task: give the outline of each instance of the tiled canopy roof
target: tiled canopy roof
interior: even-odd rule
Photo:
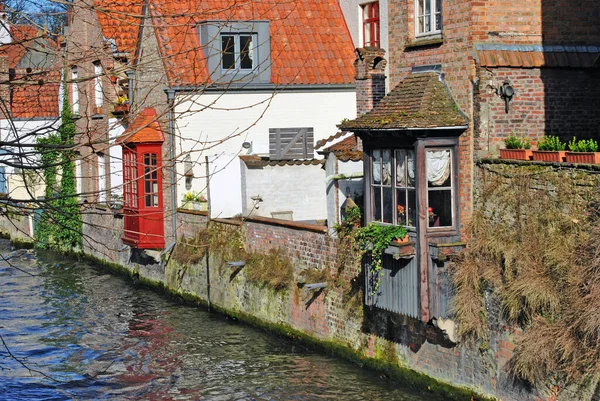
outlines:
[[[412,74],[402,81],[369,112],[353,120],[345,122],[340,125],[341,129],[350,131],[373,130],[416,129],[446,127],[461,127],[467,125],[467,118],[459,110],[445,85],[440,79],[440,75],[432,72]]]
[[[114,40],[118,51],[124,53],[134,54],[137,44],[142,19],[143,5],[143,0],[95,0],[94,4],[103,35],[105,38]]]
[[[350,160],[353,161],[359,161],[363,159],[363,152],[359,150],[356,136],[347,132],[340,132],[334,135],[333,135],[326,139],[319,141],[315,147],[315,149],[322,147],[329,143],[331,145],[326,147],[319,152],[323,154],[328,153],[334,153],[339,160],[346,161]],[[342,139],[337,142],[334,142],[341,137]],[[345,134],[349,136],[344,138]]]
[[[125,131],[117,138],[116,142],[121,144],[138,143],[151,143],[164,142],[164,135],[159,123],[157,120],[157,111],[153,108],[147,108],[140,112]]]
[[[596,66],[600,58],[600,47],[596,46],[567,46],[545,45],[517,45],[495,44],[477,44],[475,48],[479,65],[485,67],[519,67],[523,68],[542,67],[590,68]]]
[[[196,27],[199,22],[211,20],[234,21],[270,20],[271,50],[271,82],[279,85],[298,84],[345,84],[354,82],[354,72],[352,64],[355,58],[351,38],[337,0],[296,0],[292,1],[270,0],[253,1],[247,0],[149,0],[165,67],[171,85],[202,85],[210,83],[206,64]]]

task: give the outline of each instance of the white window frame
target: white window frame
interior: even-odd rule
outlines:
[[[440,7],[439,11],[437,6],[438,0],[415,0],[414,7],[414,22],[415,36],[418,37],[437,35],[441,34],[443,28],[442,11],[443,7],[440,0]],[[431,29],[428,31],[423,30],[422,33],[419,29],[420,22],[421,18],[428,18]],[[425,14],[419,14],[419,5],[422,4],[425,11],[427,2],[429,3],[431,12],[429,15]],[[436,16],[439,15],[440,21],[440,28],[436,30]]]
[[[94,94],[95,106],[98,108],[102,107],[103,103],[102,77],[102,66],[99,62],[95,62],[94,64]]]
[[[226,33],[221,33],[219,36],[219,43],[222,44],[222,38],[225,36],[229,36],[234,37],[234,54],[235,66],[232,68],[224,68],[222,58],[220,65],[221,70],[223,73],[239,71],[247,71],[249,72],[257,68],[258,54],[258,45],[257,47],[258,40],[258,35],[255,33],[238,33],[228,32]],[[241,68],[241,60],[240,37],[242,36],[250,36],[252,45],[251,53],[252,67],[250,68]]]
[[[71,82],[72,100],[72,111],[75,115],[79,114],[79,99],[78,76],[78,66],[71,66],[71,76],[72,84]]]

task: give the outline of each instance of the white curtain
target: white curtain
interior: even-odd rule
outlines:
[[[396,152],[397,164],[397,184],[400,186],[405,187],[409,186],[410,187],[414,186],[415,171],[414,170],[414,151],[406,151],[406,159],[404,158],[405,150],[401,150]],[[405,159],[407,165],[408,175],[409,179],[407,183],[406,176]]]
[[[451,172],[450,157],[450,150],[442,150],[438,151],[427,151],[427,177],[428,183],[432,186],[440,186],[447,180]]]

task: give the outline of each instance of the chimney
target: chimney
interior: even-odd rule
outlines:
[[[354,64],[356,73],[355,77],[356,81],[357,113],[359,116],[371,110],[385,95],[385,68],[387,61],[385,58],[385,50],[374,47],[356,48],[357,58]]]

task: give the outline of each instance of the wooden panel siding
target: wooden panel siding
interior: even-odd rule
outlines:
[[[277,129],[269,129],[269,142],[270,146],[269,153],[271,159],[278,160],[305,159],[313,158],[314,154],[314,128],[279,128]]]

